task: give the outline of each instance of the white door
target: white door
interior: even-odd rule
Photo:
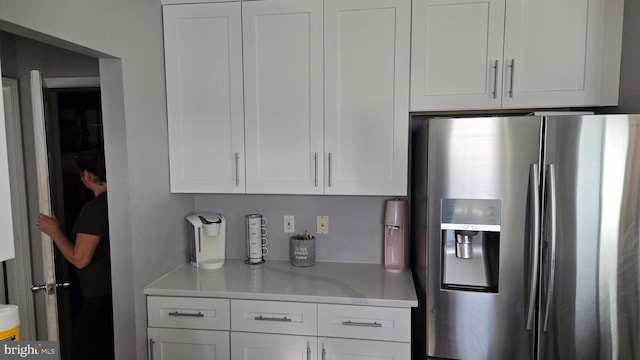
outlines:
[[[0,97],[0,262],[14,258],[15,254],[14,241],[13,221],[11,197],[11,192],[9,172],[9,164],[7,140],[7,135],[5,123],[4,95]],[[3,95],[4,93],[4,84],[3,86]]]
[[[513,107],[597,105],[600,100],[601,61],[602,57],[602,35],[604,31],[604,0],[508,0],[506,7],[504,56],[504,88],[503,108]]]
[[[31,70],[31,92],[32,106],[36,162],[39,206],[39,212],[49,215],[51,214],[51,197],[49,179],[49,170],[45,121],[45,115],[43,91],[44,84],[40,72],[36,70]],[[58,340],[58,327],[57,286],[55,274],[55,270],[53,242],[50,236],[40,231],[42,249],[43,271],[43,279],[44,283],[38,284],[34,284],[33,290],[41,290],[45,297],[46,311],[46,318],[48,341]]]
[[[230,344],[228,331],[219,331],[176,329],[149,328],[148,331],[150,359],[175,360],[226,360],[230,359]]]
[[[242,65],[241,12],[240,3],[226,3],[169,5],[163,7],[169,147],[171,192],[212,193],[245,193],[244,164],[244,131]]]
[[[505,0],[414,0],[413,5],[411,68],[411,111],[500,108],[502,97],[502,66]]]
[[[313,360],[317,359],[317,337],[285,335],[278,335],[258,333],[249,333],[231,332],[231,359],[236,360]]]
[[[404,195],[407,191],[408,142],[409,70],[411,0],[326,0],[324,4],[325,84],[325,152],[327,162],[325,166],[325,194],[377,195]]]
[[[242,3],[244,63],[246,164],[247,183],[246,188],[248,193],[322,194],[323,164],[323,85],[322,0],[286,0],[282,1],[251,1]]]
[[[332,338],[318,338],[319,359],[326,360],[367,360],[371,359],[382,360],[403,360],[410,359],[411,355],[411,347],[409,343],[402,343],[383,341],[374,341]]]

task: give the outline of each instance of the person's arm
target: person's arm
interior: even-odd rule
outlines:
[[[100,240],[100,236],[91,234],[79,233],[76,236],[75,246],[60,229],[58,222],[54,215],[50,217],[43,214],[38,215],[38,228],[51,237],[62,254],[66,259],[78,269],[82,269],[90,263]]]

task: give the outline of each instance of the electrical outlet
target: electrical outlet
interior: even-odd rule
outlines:
[[[285,215],[284,218],[284,233],[293,233],[295,232],[294,227],[294,216],[292,215]]]
[[[317,234],[329,234],[329,217],[327,216],[317,216]]]

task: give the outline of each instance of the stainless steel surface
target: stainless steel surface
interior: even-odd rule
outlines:
[[[328,153],[328,187],[331,187],[332,185],[332,153]]]
[[[529,220],[528,238],[525,247],[529,252],[528,258],[529,262],[525,264],[525,271],[529,271],[527,278],[528,280],[528,292],[526,296],[527,299],[525,311],[526,315],[526,330],[532,330],[534,325],[536,299],[538,284],[538,278],[540,261],[539,257],[540,241],[540,219],[541,215],[540,194],[540,176],[538,164],[531,164],[530,167],[529,187],[528,191],[529,197],[529,213],[526,215]]]
[[[425,292],[426,346],[427,356],[448,359],[606,360],[621,359],[640,360],[640,115],[593,115],[589,116],[569,116],[457,119],[429,119],[429,131],[423,130],[416,145],[412,198],[416,261],[417,289]],[[442,255],[442,247],[455,240],[450,224],[440,227],[442,199],[500,199],[503,207],[499,241],[499,279],[497,293],[443,287],[447,274],[442,270],[447,257]]]
[[[372,327],[382,327],[382,324],[377,322],[354,322],[350,320],[348,321],[344,321],[343,320],[342,325],[349,326],[353,326]]]
[[[239,176],[239,155],[236,151],[235,156],[235,178],[236,186],[239,186],[240,179]]]
[[[471,259],[473,254],[473,243],[471,239],[471,236],[467,235],[456,234],[456,251],[455,253],[456,257],[464,259]]]
[[[270,321],[287,322],[291,322],[292,320],[293,319],[286,317],[288,316],[278,317],[266,317],[261,315],[259,316],[254,317],[254,320],[261,321]]]
[[[155,339],[154,341],[153,338],[150,338],[149,341],[149,356],[150,360],[154,360],[154,351],[153,351],[155,343]]]
[[[514,84],[515,64],[515,59],[512,59],[511,58],[509,67],[510,71],[510,81],[509,88],[508,92],[509,98],[513,98],[514,88]]]
[[[204,315],[202,312],[192,313],[187,313],[176,311],[168,313],[169,316],[192,317],[204,317]]]
[[[536,117],[521,118],[437,119],[429,122],[428,154],[427,209],[427,231],[425,240],[428,244],[426,271],[427,352],[427,356],[457,359],[526,359],[533,350],[529,332],[525,331],[524,295],[526,291],[525,274],[522,264],[526,261],[523,239],[527,209],[527,191],[529,180],[529,165],[539,162],[541,119]],[[503,218],[500,232],[498,293],[494,293],[443,289],[441,275],[442,264],[441,231],[439,227],[441,210],[441,199],[501,199]]]
[[[71,283],[67,282],[63,282],[65,283],[56,283],[54,284],[50,283],[38,285],[37,284],[33,284],[31,288],[32,293],[37,293],[45,289],[47,294],[53,294],[55,293],[57,288],[62,287],[69,287]]]
[[[539,358],[543,360],[588,359],[640,359],[640,254],[639,250],[640,196],[640,117],[630,115],[615,115],[613,116],[553,117],[547,119],[546,144],[546,164],[553,164],[555,168],[557,203],[555,236],[557,237],[554,294],[551,302],[548,332],[540,331]],[[548,248],[542,253],[547,263],[550,253]],[[545,229],[545,238],[551,235],[549,229]]]
[[[314,186],[317,187],[318,187],[318,154],[316,151],[314,154]]]
[[[492,96],[495,100],[497,97],[497,91],[498,83],[497,85],[498,79],[498,60],[495,60],[493,65],[492,68],[494,76],[493,81],[493,87]]]
[[[553,164],[546,165],[546,175],[547,181],[546,196],[550,197],[546,209],[549,221],[545,226],[549,228],[550,241],[546,245],[549,250],[549,255],[546,264],[545,274],[547,274],[544,291],[543,320],[543,331],[548,331],[549,316],[553,298],[556,260],[557,238],[557,225],[556,221],[557,217],[557,190],[556,183],[555,168]]]
[[[492,287],[490,263],[488,248],[488,240],[485,233],[477,233],[470,242],[467,244],[468,248],[462,250],[464,256],[459,256],[460,252],[458,240],[457,231],[447,231],[444,241],[442,260],[443,258],[442,271],[442,286],[449,288],[472,288],[479,289]]]

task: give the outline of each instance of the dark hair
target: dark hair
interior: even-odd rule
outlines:
[[[98,181],[102,182],[106,182],[106,171],[105,164],[104,155],[102,151],[89,151],[78,154],[76,158],[76,164],[80,172],[85,170],[95,175]]]

